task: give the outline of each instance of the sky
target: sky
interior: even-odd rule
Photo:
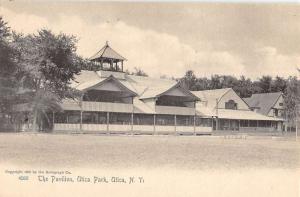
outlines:
[[[77,53],[83,57],[89,58],[102,48],[107,40],[111,47],[127,59],[124,65],[125,69],[131,70],[135,67],[139,67],[151,76],[182,77],[187,70],[193,70],[198,77],[209,77],[214,74],[239,76],[244,75],[254,80],[264,75],[287,77],[298,74],[296,68],[300,66],[300,3],[282,3],[278,4],[262,3],[258,4],[242,3],[200,3],[192,2],[188,3],[128,2],[54,2],[46,1],[40,2],[0,0],[0,14],[12,29],[25,34],[35,33],[42,28],[47,28],[56,33],[62,32],[74,35],[78,38]]]

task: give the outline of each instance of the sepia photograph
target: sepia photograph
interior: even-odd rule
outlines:
[[[193,196],[219,197],[252,196],[275,197],[300,197],[300,137],[300,1],[281,2],[213,1],[102,1],[0,0],[0,197],[46,197],[119,196],[142,197],[155,196],[160,197]]]

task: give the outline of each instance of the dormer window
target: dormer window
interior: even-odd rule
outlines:
[[[225,103],[225,109],[228,109],[237,110],[237,103],[233,100],[229,100],[229,101]]]

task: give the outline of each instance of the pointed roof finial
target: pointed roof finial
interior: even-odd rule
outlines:
[[[121,61],[125,60],[127,60],[115,51],[108,45],[108,41],[106,41],[106,43],[104,47],[98,52],[90,58],[88,59],[93,60],[95,60],[101,58],[107,58]]]

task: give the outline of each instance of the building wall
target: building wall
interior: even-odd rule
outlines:
[[[225,93],[221,99],[220,99],[218,104],[218,108],[225,109],[225,103],[229,101],[230,100],[234,100],[237,104],[238,111],[239,110],[249,110],[249,108],[247,104],[232,90],[229,90],[226,94]]]
[[[279,104],[282,103],[283,105],[284,101],[283,96],[281,95],[273,107],[274,108],[276,108],[270,110],[268,114],[268,116],[273,117],[283,117],[284,113],[283,109],[285,108]],[[278,110],[278,116],[275,116],[275,110],[276,109]]]
[[[179,88],[174,88],[170,90],[163,95],[176,96],[186,96],[186,94],[182,92]]]
[[[114,83],[111,81],[109,81],[97,87],[92,88],[94,89],[99,90],[116,91],[121,91],[120,87],[119,87]]]
[[[155,101],[156,103],[155,98],[150,98],[148,99],[143,99],[143,101],[141,102],[143,102],[148,106],[154,111],[155,109]]]
[[[90,133],[107,134],[105,133],[114,134],[169,134],[173,135],[182,134],[208,134],[212,132],[212,127],[204,126],[181,126],[159,125],[155,125],[157,126],[151,125],[124,125],[108,124],[110,125],[104,124],[82,124],[81,128],[79,124],[57,123],[54,123],[54,132],[63,132],[86,133]]]

